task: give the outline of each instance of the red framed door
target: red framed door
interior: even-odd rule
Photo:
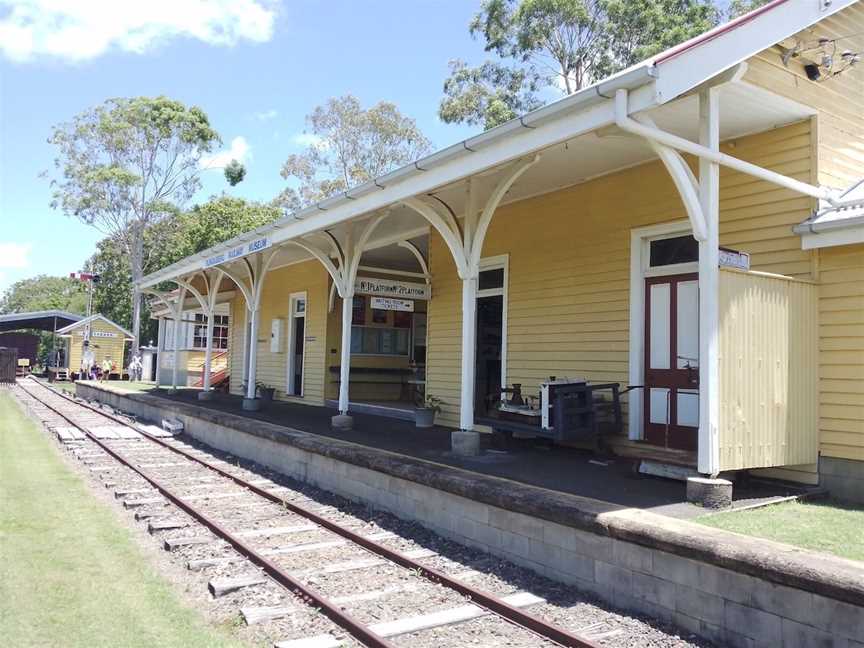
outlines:
[[[645,396],[644,419],[645,439],[651,444],[685,450],[696,450],[698,442],[699,398],[699,353],[698,274],[683,274],[645,278]]]

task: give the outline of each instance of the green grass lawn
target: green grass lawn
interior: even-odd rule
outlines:
[[[51,383],[51,385],[60,390],[67,392],[71,394],[75,394],[75,386],[73,382],[59,381],[57,382]]]
[[[161,579],[141,554],[130,531],[122,526],[111,509],[94,497],[83,480],[64,463],[44,433],[26,417],[9,394],[0,391],[0,635],[3,645],[19,648],[37,646],[134,648],[139,647],[238,647],[243,645],[221,629],[207,625],[205,618],[180,601],[168,583]]]
[[[800,503],[795,501],[739,512],[730,512],[698,518],[698,523],[739,533],[773,540],[864,562],[864,509],[828,502]]]

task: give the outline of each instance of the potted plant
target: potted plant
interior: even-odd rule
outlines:
[[[270,386],[264,383],[256,382],[256,388],[257,394],[261,401],[265,403],[272,401],[275,393],[275,387]]]
[[[443,401],[435,396],[430,395],[426,395],[422,402],[415,408],[415,423],[417,428],[429,428],[434,426],[434,422],[435,414],[440,412]]]

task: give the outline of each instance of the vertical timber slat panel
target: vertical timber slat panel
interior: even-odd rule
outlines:
[[[816,462],[818,450],[818,430],[817,285],[789,278],[725,270],[721,272],[720,295],[720,470],[812,464]]]

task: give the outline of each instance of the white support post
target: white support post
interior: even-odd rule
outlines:
[[[349,414],[349,402],[352,319],[353,309],[354,285],[363,252],[374,230],[389,215],[389,209],[381,214],[373,216],[365,225],[356,239],[354,229],[350,230],[345,243],[339,269],[330,271],[342,299],[342,324],[340,361],[339,414],[331,418],[331,426],[342,429],[350,429],[353,425],[353,421]]]
[[[214,316],[212,310],[204,314],[207,319],[206,328],[205,359],[204,362],[202,386],[203,392],[209,392],[211,388],[211,368],[214,322],[213,323]]]
[[[162,355],[165,351],[164,328],[165,319],[159,316],[157,326],[157,354],[155,359],[156,363],[155,380],[155,387],[159,390],[161,383],[161,375]]]
[[[351,333],[353,314],[353,301],[354,293],[352,284],[351,288],[344,291],[342,298],[342,323],[340,369],[339,402],[338,406],[341,416],[348,416],[351,348]]]
[[[478,280],[477,272],[475,272],[462,280],[462,306],[461,375],[460,408],[460,429],[464,431],[472,431],[474,424],[474,410],[476,363],[476,304]]]
[[[531,158],[517,161],[511,164],[494,188],[479,214],[475,182],[469,180],[467,184],[466,209],[463,228],[461,232],[453,216],[439,211],[428,203],[416,198],[406,199],[402,203],[424,217],[439,233],[451,252],[458,274],[462,280],[462,327],[461,350],[460,417],[460,432],[453,434],[469,439],[473,438],[474,452],[477,445],[476,435],[463,434],[474,429],[474,409],[476,366],[476,307],[480,260],[486,235],[498,206],[516,180],[540,159],[539,153]]]
[[[256,380],[257,376],[257,355],[259,321],[258,323],[261,290],[263,281],[262,263],[261,254],[254,256],[255,268],[247,264],[250,280],[250,293],[247,297],[247,314],[249,318],[249,326],[247,350],[248,354],[246,385],[246,396],[244,404],[244,409],[258,409],[255,401],[257,390]]]
[[[181,288],[178,296],[178,300],[173,309],[174,323],[173,361],[172,374],[172,382],[171,391],[173,392],[177,390],[180,341],[180,336],[182,325],[182,320],[183,306],[185,299],[185,289]]]
[[[246,399],[250,401],[254,400],[256,396],[257,351],[258,326],[259,306],[256,299],[248,310],[250,321],[248,348],[249,357],[248,362],[248,373],[246,383]]]
[[[714,477],[719,471],[719,240],[719,164],[704,157],[699,157],[699,174],[700,202],[706,226],[706,239],[699,242],[699,398],[698,471]],[[699,117],[700,145],[719,153],[720,136],[719,131],[719,98],[716,88],[707,88],[699,94]]]

